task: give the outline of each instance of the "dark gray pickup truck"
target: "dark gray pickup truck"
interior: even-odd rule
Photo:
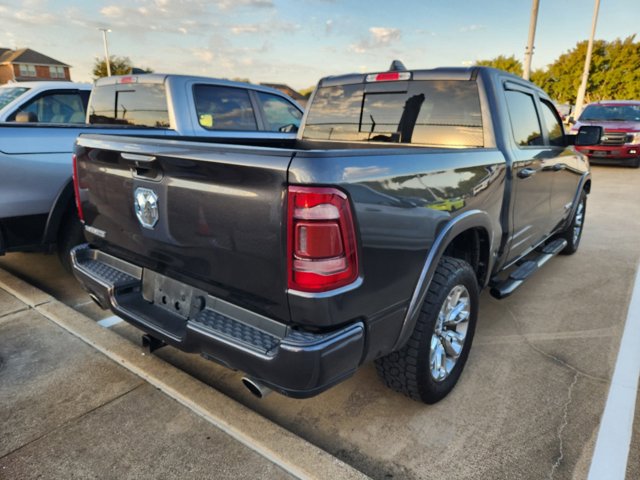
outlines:
[[[580,241],[591,182],[588,161],[572,144],[597,143],[602,129],[588,126],[576,136],[567,136],[548,96],[533,84],[498,70],[487,68],[450,68],[408,71],[397,67],[387,72],[329,77],[319,81],[296,140],[168,139],[83,135],[77,140],[75,171],[76,189],[89,243],[71,252],[75,275],[98,303],[143,330],[152,349],[167,344],[245,372],[244,384],[259,397],[270,389],[298,398],[313,396],[350,377],[361,364],[374,360],[387,385],[417,400],[432,403],[444,397],[456,384],[469,354],[477,318],[479,291],[487,286],[498,299],[507,296],[556,253],[574,254]]]

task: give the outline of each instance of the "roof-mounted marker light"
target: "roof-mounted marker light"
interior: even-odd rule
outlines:
[[[386,72],[374,74],[370,74],[366,76],[366,82],[375,82],[394,81],[411,80],[411,72],[402,71],[402,72],[395,71],[393,72]]]

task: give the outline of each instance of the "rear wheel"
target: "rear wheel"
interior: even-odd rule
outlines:
[[[62,222],[58,233],[57,246],[57,254],[62,265],[68,272],[72,271],[70,252],[73,247],[85,242],[85,240],[82,225],[75,211],[68,213]]]
[[[567,246],[562,250],[561,254],[566,255],[574,254],[578,249],[581,239],[584,226],[586,211],[586,202],[587,196],[585,191],[583,190],[580,195],[577,207],[569,227],[563,232],[558,237],[567,240]]]
[[[405,346],[400,350],[376,360],[377,370],[387,386],[416,400],[431,404],[441,400],[453,389],[461,374],[467,359],[472,342],[477,318],[479,290],[475,273],[469,264],[462,260],[444,256],[439,263],[412,335]]]

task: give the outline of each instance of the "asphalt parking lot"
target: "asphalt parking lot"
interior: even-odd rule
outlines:
[[[241,374],[223,368],[194,355],[186,355],[167,346],[153,354],[374,478],[432,479],[451,478],[541,478],[570,479],[587,477],[616,359],[640,256],[640,219],[636,214],[640,200],[640,170],[614,167],[593,167],[593,189],[588,201],[586,226],[579,253],[568,257],[556,257],[511,297],[498,301],[483,293],[476,336],[467,367],[453,394],[434,406],[421,405],[388,390],[380,383],[371,364],[364,367],[351,379],[312,400],[293,400],[274,394],[257,401],[240,383]],[[96,307],[71,276],[65,273],[52,255],[11,254],[0,259],[0,266],[102,324],[131,342],[139,343],[141,332]],[[626,478],[640,478],[640,415],[636,413]],[[104,389],[115,388],[109,376],[103,377]],[[68,349],[88,350],[86,345],[73,345]],[[115,403],[110,408],[126,408]],[[148,408],[162,408],[152,403]]]

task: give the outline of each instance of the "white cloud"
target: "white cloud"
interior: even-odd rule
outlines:
[[[387,45],[395,41],[400,39],[401,34],[400,30],[395,28],[377,27],[371,27],[369,30],[376,45]]]
[[[214,54],[208,49],[203,49],[199,48],[197,49],[193,49],[191,52],[195,58],[202,62],[208,63],[212,62],[214,58]]]
[[[230,27],[230,31],[235,35],[261,33],[259,34],[273,35],[281,33],[293,33],[297,31],[301,28],[300,25],[276,20],[277,21],[270,21],[262,23],[234,25]]]
[[[101,9],[100,12],[102,15],[108,18],[117,18],[122,16],[123,14],[123,9],[120,7],[116,5],[110,5]]]
[[[486,26],[478,24],[471,24],[473,25],[464,26],[460,28],[460,32],[470,32],[487,29],[486,28]]]
[[[240,25],[232,26],[230,29],[232,33],[237,35],[242,34],[252,33],[256,33],[259,31],[259,27],[256,23],[252,25]]]
[[[387,47],[397,42],[401,39],[401,30],[396,28],[382,27],[371,27],[369,30],[369,37],[349,46],[349,51],[360,54],[365,53],[373,49],[378,49],[383,47]]]
[[[235,8],[239,7],[262,8],[274,8],[273,0],[218,0],[213,2],[220,8],[226,10]]]
[[[332,33],[334,26],[334,22],[332,19],[328,19],[325,24],[325,33],[328,34]]]

